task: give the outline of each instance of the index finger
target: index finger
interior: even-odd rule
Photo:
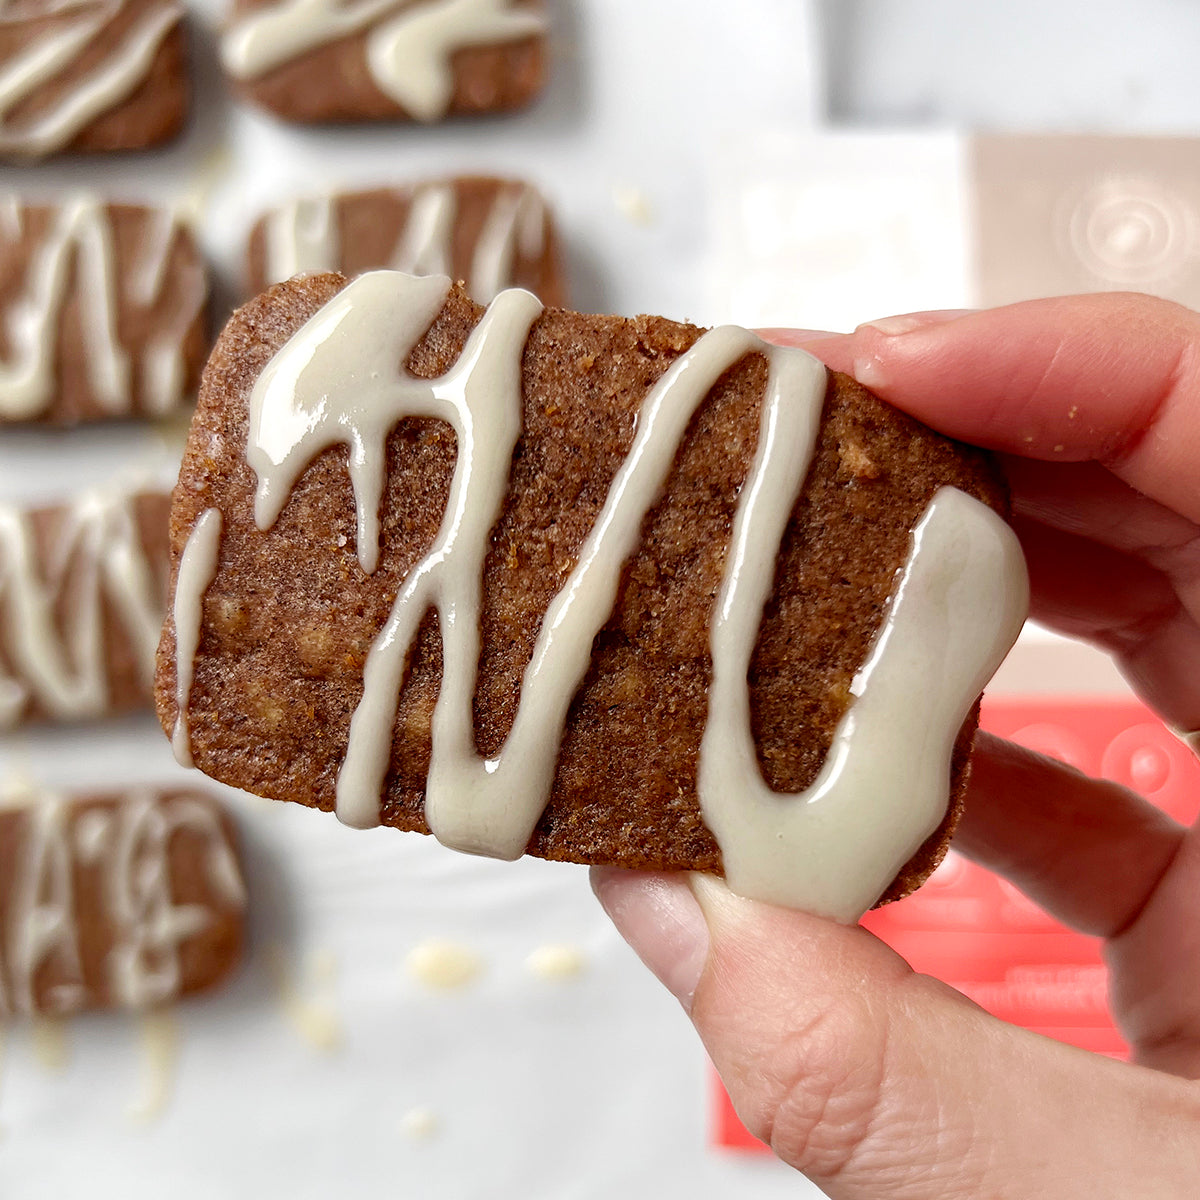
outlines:
[[[948,435],[983,446],[1048,461],[1099,461],[1136,489],[1198,522],[1200,515],[1200,315],[1179,305],[1144,295],[1109,293],[1024,302],[992,310],[961,314],[915,314],[870,323],[845,336],[804,341],[804,348],[837,369],[852,374],[883,398]]]

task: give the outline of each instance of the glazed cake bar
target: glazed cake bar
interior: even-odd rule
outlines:
[[[209,361],[171,512],[173,609],[159,650],[158,713],[182,760],[249,792],[335,811],[346,824],[429,831],[454,848],[511,859],[521,854],[642,868],[723,871],[736,891],[849,919],[918,885],[942,856],[963,794],[978,695],[1022,623],[1028,588],[999,473],[987,456],[934,434],[808,356],[731,327],[708,331],[649,316],[630,320],[545,309],[529,292],[506,290],[485,311],[446,279],[380,271],[358,277],[308,276],[275,287],[234,314]]]

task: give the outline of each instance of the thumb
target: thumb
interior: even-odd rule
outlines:
[[[625,938],[688,1010],[743,1122],[781,1158],[820,1184],[836,1200],[980,1197],[1018,1199],[1183,1194],[1195,1184],[1200,1162],[1195,1140],[1200,1098],[1189,1083],[1068,1047],[998,1021],[951,988],[913,972],[901,958],[864,930],[741,899],[712,877],[659,875],[594,868],[592,887]]]

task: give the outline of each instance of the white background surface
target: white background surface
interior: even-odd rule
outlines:
[[[67,1067],[48,1070],[27,1027],[12,1030],[0,1067],[0,1196],[6,1200],[312,1197],[557,1197],[777,1197],[816,1194],[785,1169],[708,1150],[706,1065],[689,1026],[602,919],[581,869],[530,861],[507,866],[453,856],[419,837],[348,832],[320,813],[238,799],[249,855],[255,934],[247,968],[226,992],[180,1006],[180,1059],[172,1102],[160,1122],[140,1127],[126,1112],[140,1087],[138,1025],[128,1016],[93,1016],[71,1024]],[[791,138],[820,113],[820,73],[808,51],[808,6],[798,0],[671,4],[663,0],[555,0],[552,86],[530,114],[432,129],[292,131],[229,103],[214,72],[211,36],[198,37],[198,117],[183,144],[162,154],[0,172],[2,185],[47,194],[78,185],[202,205],[204,243],[223,269],[228,296],[236,285],[245,230],[263,205],[301,190],[471,168],[524,175],[543,186],[561,217],[577,307],[715,320],[764,300],[734,293],[720,265],[720,205],[746,203],[734,172],[759,172],[773,137]],[[1195,10],[1181,3],[975,5],[844,0],[827,4],[831,109],[838,119],[966,121],[1048,128],[1184,127],[1196,123]],[[57,785],[181,777],[150,719],[85,730],[32,733],[0,744],[0,771],[28,770]],[[159,434],[126,430],[49,437],[5,432],[0,442],[0,496],[47,499],[130,464],[161,468],[173,451]],[[790,299],[786,260],[768,275],[772,321],[843,325],[895,308],[956,302],[954,250],[889,273],[879,296],[838,295],[836,312],[818,303],[822,280],[796,281]],[[469,945],[485,967],[479,981],[458,994],[435,994],[403,973],[405,952],[430,937]],[[269,965],[271,948],[282,947],[303,997],[338,1021],[342,1047],[324,1053],[293,1028]],[[879,142],[878,161],[911,181],[908,220],[925,228],[930,171],[913,171],[912,144]],[[530,974],[523,961],[539,945],[562,942],[584,953],[580,977],[553,983]],[[439,1126],[424,1142],[404,1134],[404,1113],[425,1107]],[[614,200],[614,190],[632,191],[649,205],[650,222],[634,222]],[[1050,30],[1057,55],[1035,50],[1031,30]],[[768,167],[786,180],[798,170],[786,155]],[[904,266],[894,241],[872,252]],[[922,130],[922,146],[954,136]]]

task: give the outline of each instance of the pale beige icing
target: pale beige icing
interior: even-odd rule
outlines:
[[[435,120],[445,114],[452,98],[454,81],[451,58],[456,50],[477,45],[492,45],[532,37],[544,31],[546,21],[539,11],[512,5],[511,0],[364,0],[344,4],[341,0],[280,0],[237,19],[222,41],[222,60],[228,73],[245,80],[260,77],[312,50],[346,36],[368,30],[365,50],[367,67],[377,87],[418,120]]]
[[[133,366],[118,334],[119,286],[111,220],[104,205],[90,196],[75,196],[63,202],[54,212],[51,227],[32,254],[21,293],[4,314],[10,348],[8,358],[0,360],[0,417],[10,420],[38,419],[54,402],[57,392],[57,359],[62,311],[75,274],[74,292],[78,297],[88,378],[97,401],[110,416],[128,415],[134,408]],[[151,414],[165,414],[184,402],[183,338],[207,300],[207,282],[203,268],[197,262],[188,268],[182,282],[183,294],[172,307],[172,321],[145,348],[141,364],[143,403]],[[134,303],[149,308],[160,296],[170,255],[182,228],[173,212],[147,213],[147,244],[126,285]]]
[[[124,0],[106,0],[98,6],[79,2],[62,4],[62,10],[80,9],[78,20],[43,33],[0,68],[0,154],[37,157],[63,149],[94,120],[129,97],[146,79],[165,36],[182,18],[182,7],[173,3],[151,8],[143,19],[128,31],[119,46],[85,76],[77,76],[72,67],[103,27],[120,12]],[[5,122],[9,112],[50,80],[69,71],[74,76],[73,87],[50,107],[13,127]]]
[[[484,967],[483,960],[477,952],[461,944],[444,940],[430,940],[412,948],[405,959],[406,970],[413,979],[430,989],[442,991],[460,990],[472,983],[480,976]]]
[[[127,1109],[128,1116],[138,1124],[148,1124],[163,1116],[169,1104],[177,1070],[179,1054],[179,1022],[171,1008],[163,1007],[145,1011],[139,1015],[140,1071],[138,1093]]]
[[[659,497],[689,422],[720,375],[749,353],[766,357],[769,371],[756,461],[738,500],[733,541],[712,628],[714,671],[699,771],[700,801],[736,889],[851,920],[871,905],[945,812],[952,742],[970,705],[1020,628],[1028,587],[1015,537],[989,508],[958,492],[940,492],[919,524],[883,629],[853,688],[854,696],[817,785],[799,796],[777,795],[761,784],[749,729],[747,667],[786,522],[808,471],[826,390],[826,369],[802,351],[769,346],[747,331],[725,326],[705,334],[651,389],[638,413],[634,442],[570,574],[542,621],[510,734],[498,754],[484,761],[475,750],[472,709],[479,655],[482,572],[491,529],[500,512],[521,419],[520,365],[525,338],[541,307],[527,292],[504,291],[488,309],[453,368],[435,380],[416,380],[400,366],[443,305],[449,282],[375,271],[353,282],[310,319],[272,359],[252,389],[247,457],[257,476],[256,519],[264,530],[274,522],[306,463],[330,445],[346,443],[358,515],[358,555],[365,571],[375,569],[387,433],[402,416],[440,417],[455,429],[459,453],[443,524],[432,547],[408,575],[365,664],[363,697],[354,715],[336,793],[339,819],[359,827],[378,824],[398,698],[418,624],[431,608],[438,613],[445,669],[433,720],[425,815],[433,834],[455,848],[509,859],[521,855],[550,794],[568,707],[590,662],[592,641],[613,610],[622,565],[637,546],[644,517]],[[830,864],[802,882],[817,843]],[[896,765],[912,758],[912,776],[898,783]]]
[[[179,565],[173,604],[173,617],[176,645],[176,700],[177,714],[172,736],[172,747],[177,761],[184,766],[193,766],[187,716],[196,654],[201,634],[204,594],[214,578],[218,564],[222,529],[222,518],[219,509],[209,508],[201,514],[189,534]]]
[[[0,882],[8,888],[8,921],[0,941],[0,1016],[35,1012],[36,975],[50,963],[62,978],[43,1003],[53,1013],[69,1013],[86,1006],[90,998],[83,981],[73,877],[76,863],[103,870],[106,917],[114,932],[106,963],[109,986],[120,1005],[141,1009],[176,996],[180,983],[179,947],[212,921],[212,911],[203,905],[176,905],[172,898],[168,851],[171,836],[183,828],[204,838],[203,869],[221,902],[237,910],[245,906],[245,892],[235,857],[217,817],[208,805],[187,796],[164,797],[145,789],[133,789],[116,807],[89,809],[77,825],[74,842],[67,834],[70,803],[57,793],[27,793],[21,807],[28,810],[18,869],[13,879]]]
[[[298,979],[290,956],[282,946],[271,948],[269,963],[285,1018],[293,1030],[312,1048],[323,1053],[333,1053],[342,1047],[344,1040],[342,1020],[333,999],[336,965],[327,955],[318,953],[307,957],[302,978]]]
[[[265,222],[266,273],[269,282],[279,282],[303,273],[332,271],[337,269],[339,252],[332,197],[320,196],[294,199],[270,213]]]
[[[549,944],[538,947],[526,957],[526,966],[533,975],[544,980],[554,982],[575,978],[583,972],[587,961],[582,950],[575,946],[564,944]]]
[[[32,700],[55,719],[74,720],[104,715],[109,704],[104,631],[106,601],[129,640],[147,688],[152,685],[155,653],[163,614],[153,569],[147,560],[129,494],[91,492],[75,501],[61,520],[53,545],[43,561],[37,553],[28,511],[14,506],[0,506],[0,604],[11,676],[0,675],[0,728],[18,724]],[[69,577],[72,598],[60,618],[58,608]]]
[[[454,189],[448,184],[420,186],[414,193],[406,221],[389,264],[394,269],[417,275],[450,275],[452,271],[452,252],[456,207]]]

